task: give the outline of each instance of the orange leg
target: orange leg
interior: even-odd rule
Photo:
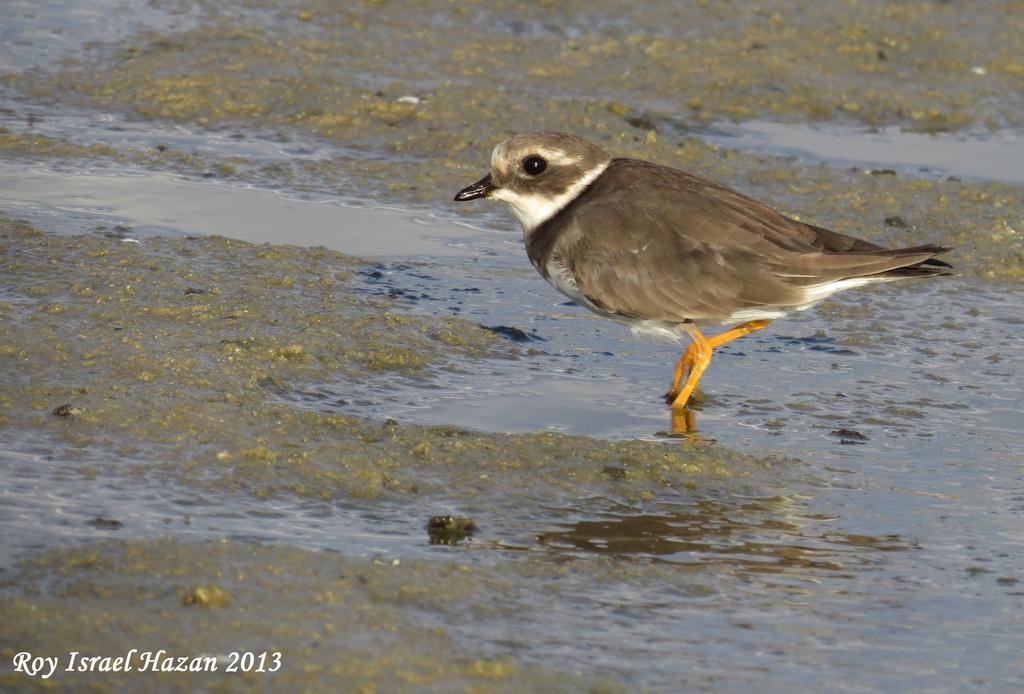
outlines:
[[[745,335],[764,329],[770,324],[770,320],[757,320],[748,322],[710,338],[705,338],[693,323],[682,324],[683,329],[690,335],[692,342],[677,363],[673,378],[672,386],[666,395],[666,399],[673,409],[683,409],[688,401],[702,374],[710,362],[713,349]],[[683,375],[689,370],[689,375],[684,386],[680,389]]]

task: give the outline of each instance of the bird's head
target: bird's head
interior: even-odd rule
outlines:
[[[458,202],[488,197],[506,202],[523,227],[524,234],[528,235],[569,203],[604,171],[612,159],[604,150],[572,134],[554,132],[521,133],[497,145],[492,152],[490,173],[478,181],[458,192],[454,199]]]

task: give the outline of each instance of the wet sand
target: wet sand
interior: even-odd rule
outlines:
[[[950,4],[648,4],[626,12],[611,4],[491,5],[158,2],[132,12],[105,0],[69,8],[57,0],[34,9],[22,4],[3,30],[0,119],[0,463],[3,467],[0,552],[0,687],[22,689],[313,691],[794,691],[1005,691],[1024,685],[1021,571],[1022,349],[1020,345],[1024,218],[1018,169],[1007,165],[1021,140],[1020,5],[994,2],[987,14]],[[452,192],[482,174],[493,142],[513,131],[545,127],[574,130],[621,154],[658,160],[718,178],[793,215],[887,245],[952,244],[957,276],[848,293],[721,351],[707,375],[696,440],[667,439],[668,415],[659,402],[677,347],[632,341],[624,330],[567,304],[528,267],[517,230],[501,210],[452,206]],[[284,667],[274,673],[59,673],[46,682],[12,671],[15,653],[120,655],[133,648],[226,659],[231,651],[281,652]]]

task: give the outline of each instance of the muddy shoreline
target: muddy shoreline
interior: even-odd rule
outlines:
[[[157,0],[18,3],[0,30],[0,178],[0,492],[0,689],[92,688],[98,691],[595,691],[1003,691],[1023,687],[1020,513],[1024,352],[1021,347],[1024,209],[1019,181],[992,164],[1001,142],[1012,159],[1024,124],[1023,6],[1006,0],[977,8],[945,2],[745,3],[491,3]],[[498,207],[469,210],[449,203],[454,191],[481,176],[493,144],[514,131],[571,129],[618,155],[646,158],[718,179],[791,215],[888,246],[948,244],[957,276],[846,294],[724,350],[714,365],[699,421],[704,440],[659,437],[669,421],[657,399],[677,347],[638,343],[554,295],[523,259],[518,231]],[[45,681],[14,670],[15,654],[120,656],[133,648],[222,661],[231,651],[281,652],[284,667],[275,673],[59,673]]]

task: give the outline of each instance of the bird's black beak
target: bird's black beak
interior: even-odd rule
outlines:
[[[466,201],[489,196],[495,188],[491,180],[490,173],[478,181],[464,188],[457,193],[454,198],[455,201]]]

